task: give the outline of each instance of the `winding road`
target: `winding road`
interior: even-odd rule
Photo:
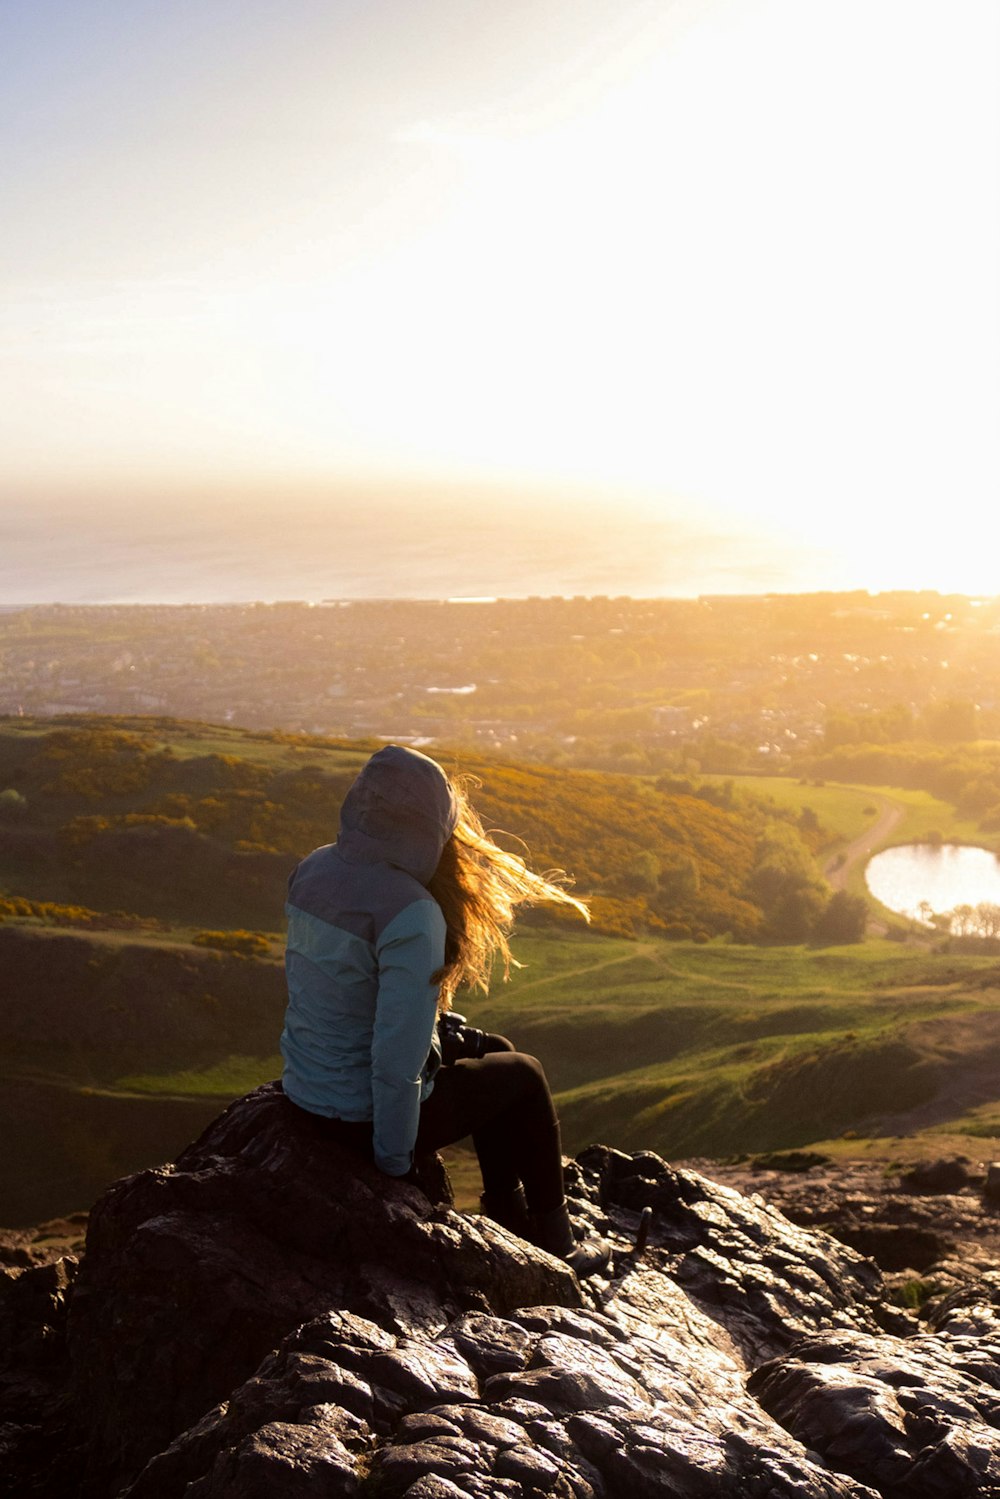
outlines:
[[[866,860],[876,846],[888,838],[903,816],[903,808],[883,797],[873,797],[879,814],[875,822],[857,838],[843,848],[828,861],[824,870],[825,876],[834,889],[844,889],[849,873],[859,861]]]

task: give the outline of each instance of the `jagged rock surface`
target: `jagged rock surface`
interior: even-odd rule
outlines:
[[[101,1466],[124,1478],[248,1376],[289,1331],[332,1307],[345,1308],[405,1332],[436,1331],[452,1317],[471,1309],[507,1311],[526,1303],[579,1303],[580,1294],[572,1271],[550,1257],[535,1254],[504,1230],[436,1208],[415,1185],[390,1185],[376,1170],[297,1129],[294,1112],[276,1087],[267,1085],[230,1108],[170,1167],[140,1173],[114,1186],[91,1212],[85,1258],[70,1309],[69,1343],[78,1400],[93,1428]]]
[[[988,1166],[961,1156],[914,1163],[907,1169],[890,1169],[858,1159],[839,1162],[818,1154],[791,1152],[738,1164],[689,1163],[721,1183],[751,1195],[759,1193],[800,1226],[822,1230],[876,1261],[887,1274],[902,1279],[919,1278],[946,1291],[1000,1264],[1000,1206],[988,1190]]]
[[[87,1250],[74,1286],[35,1286],[52,1329],[54,1293],[69,1295],[68,1393],[58,1415],[77,1468],[39,1466],[29,1483],[18,1444],[22,1494],[133,1499],[362,1499],[498,1499],[539,1493],[559,1499],[873,1499],[957,1499],[968,1494],[1000,1495],[1000,1274],[943,1296],[923,1324],[888,1304],[879,1269],[829,1237],[795,1226],[766,1204],[644,1153],[633,1156],[594,1146],[568,1168],[575,1211],[613,1239],[615,1259],[607,1277],[579,1285],[567,1267],[484,1220],[467,1217],[292,1130],[280,1092],[270,1085],[232,1106],[175,1164],[116,1184],[92,1212]],[[630,1252],[640,1212],[648,1205],[655,1216],[642,1258]]]

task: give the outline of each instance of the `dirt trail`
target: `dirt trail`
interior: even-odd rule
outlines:
[[[518,996],[526,990],[559,983],[568,978],[574,978],[632,962],[637,955],[650,956],[650,950],[644,950],[641,944],[637,944],[632,950],[626,953],[569,969],[559,969],[552,974],[518,983],[516,991]]]
[[[845,889],[848,875],[857,863],[867,858],[875,847],[889,837],[903,816],[904,808],[882,797],[873,798],[880,811],[875,823],[827,862],[824,872],[833,889]]]
[[[648,960],[659,973],[707,986],[720,988],[730,991],[744,991],[750,994],[757,994],[759,986],[752,982],[743,982],[727,978],[715,978],[705,973],[695,973],[669,960],[655,943],[638,941],[630,951],[621,955],[569,969],[560,969],[555,973],[519,984],[516,993],[521,994],[526,990],[559,983],[569,978],[575,978],[629,963],[640,957]]]

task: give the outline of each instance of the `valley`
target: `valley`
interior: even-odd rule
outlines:
[[[565,867],[594,911],[590,930],[577,917],[528,912],[514,940],[518,967],[508,983],[458,1003],[473,1024],[506,1034],[543,1061],[556,1093],[568,1153],[597,1140],[625,1149],[653,1149],[670,1159],[748,1159],[759,1153],[817,1145],[892,1151],[894,1137],[968,1139],[987,1152],[1000,1134],[1000,960],[995,943],[937,936],[881,909],[864,893],[863,861],[879,843],[927,836],[973,840],[978,826],[961,808],[926,789],[772,776],[648,777],[507,763],[459,751],[442,759],[481,782],[476,798],[492,825],[522,832],[539,867]],[[11,1146],[0,1169],[0,1220],[14,1228],[84,1209],[112,1178],[172,1156],[232,1099],[281,1073],[277,1043],[283,1016],[282,911],[285,878],[298,857],[335,834],[336,807],[371,744],[172,720],[75,718],[0,721],[0,782],[18,795],[0,822],[0,960],[6,980],[0,1015],[3,1126]],[[862,923],[827,940],[821,926],[838,887],[853,900]],[[451,1153],[460,1200],[475,1190],[462,1152]]]

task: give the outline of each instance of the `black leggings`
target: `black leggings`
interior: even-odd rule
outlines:
[[[534,1057],[511,1050],[494,1050],[477,1059],[463,1058],[438,1069],[430,1097],[422,1104],[414,1154],[417,1159],[472,1135],[486,1195],[504,1196],[522,1183],[530,1210],[541,1214],[561,1205],[564,1194],[559,1124],[544,1070]],[[372,1158],[372,1125],[316,1116],[293,1105],[296,1119],[313,1132]]]
[[[485,1194],[503,1196],[523,1184],[530,1210],[539,1213],[550,1211],[563,1202],[563,1177],[559,1124],[543,1067],[534,1057],[513,1050],[491,1052],[478,1059],[461,1059],[438,1070],[431,1095],[421,1107],[415,1155],[428,1154],[471,1134],[479,1162]]]

